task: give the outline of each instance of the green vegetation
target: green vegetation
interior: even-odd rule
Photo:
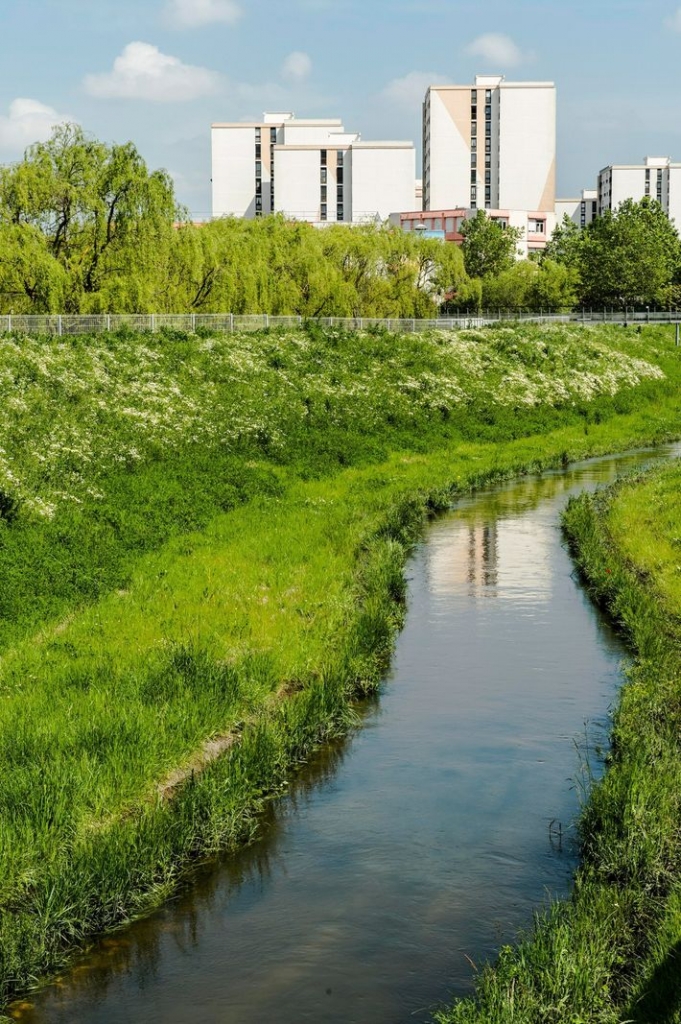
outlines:
[[[531,310],[549,312],[585,305],[593,308],[678,304],[681,282],[681,246],[677,232],[657,202],[626,203],[582,230],[568,221],[558,228],[540,259],[516,260],[520,232],[492,221],[483,210],[462,226],[463,248],[384,225],[357,227],[331,225],[323,231],[275,216],[249,221],[227,218],[201,225],[190,223],[187,211],[177,206],[170,177],[163,171],[150,172],[132,143],[108,146],[84,134],[76,125],[57,127],[50,141],[30,147],[21,163],[0,168],[0,313],[216,313],[430,319],[440,311]]]
[[[437,1017],[444,1024],[507,1022],[598,1022],[602,1024],[677,1024],[681,1019],[681,681],[681,582],[678,551],[681,540],[681,469],[677,463],[622,482],[604,492],[571,500],[563,520],[575,557],[594,598],[611,613],[627,637],[637,657],[615,713],[607,775],[594,785],[580,822],[582,861],[572,898],[537,919],[535,933],[516,948],[503,948],[498,964],[481,975],[476,1001],[468,1000]]]
[[[571,275],[578,304],[596,308],[661,306],[665,308],[678,308],[681,297],[681,243],[677,229],[667,217],[659,203],[647,198],[639,202],[626,200],[615,212],[607,211],[582,231],[567,219],[556,230],[542,258],[563,266]]]
[[[0,728],[0,999],[5,1000],[63,962],[85,937],[141,914],[171,892],[193,862],[255,834],[259,807],[314,745],[352,725],[351,698],[378,686],[402,615],[404,560],[426,517],[449,503],[452,495],[491,480],[678,433],[681,369],[670,332],[652,328],[639,336],[616,328],[514,327],[424,336],[323,331],[312,325],[305,331],[224,338],[173,334],[0,341]]]

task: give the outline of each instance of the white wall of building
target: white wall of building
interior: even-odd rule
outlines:
[[[349,151],[347,182],[351,190],[351,215],[353,222],[360,223],[372,220],[387,220],[392,212],[412,208],[414,200],[415,165],[415,151],[413,145],[406,143],[383,143],[361,142],[353,144]]]
[[[681,164],[673,164],[669,158],[648,157],[642,165],[611,165],[602,169],[598,176],[598,200],[600,213],[610,210],[615,211],[627,198],[638,202],[647,196],[654,200],[659,200],[665,212],[676,224],[677,228],[681,228]]]
[[[276,147],[275,152],[275,212],[282,212],[287,218],[315,222],[320,220],[320,150],[316,148],[300,147]],[[332,217],[335,219],[335,206]]]
[[[435,209],[465,207],[469,206],[471,179],[471,88],[463,86],[448,86],[429,89],[424,106],[424,140],[423,197],[425,209]]]
[[[255,217],[255,127],[246,125],[228,129],[215,125],[212,130],[212,195],[213,217],[232,216]]]
[[[556,92],[552,83],[504,83],[499,86],[498,197],[498,208],[555,212],[556,143]]]

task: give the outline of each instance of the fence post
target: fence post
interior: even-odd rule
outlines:
[[[62,337],[62,317],[60,314],[58,317],[58,335]]]
[[[8,333],[11,333],[12,329],[12,314],[9,314],[8,319]]]
[[[234,314],[230,312],[229,316],[230,324],[230,332],[234,334]]]
[[[681,334],[680,332],[681,324],[677,321],[676,326],[675,343],[677,347],[681,344]]]
[[[191,317],[191,329],[192,333],[195,333],[196,329],[196,314],[192,312]]]
[[[269,329],[269,316],[268,314],[264,314],[264,325],[265,329]]]

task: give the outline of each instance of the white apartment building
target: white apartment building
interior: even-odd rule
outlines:
[[[561,199],[556,199],[556,223],[561,225],[566,215],[577,226],[583,228],[589,225],[598,215],[598,191],[594,189],[583,189],[579,198]]]
[[[364,142],[358,133],[348,133],[339,119],[299,119],[289,112],[264,114],[261,123],[220,123],[212,125],[213,216],[259,217],[271,213],[282,213],[288,218],[322,225],[333,222],[358,223],[386,220],[392,211],[411,208],[414,200],[415,176],[415,150],[412,142]]]
[[[423,113],[423,202],[425,210],[464,208],[504,211],[525,211],[530,218],[555,214],[556,136],[556,89],[552,82],[508,82],[501,76],[477,76],[473,85],[430,86],[426,94]]]
[[[598,211],[600,215],[607,210],[615,211],[625,199],[640,200],[647,196],[659,202],[667,215],[681,231],[681,164],[671,162],[670,158],[654,157],[647,157],[641,165],[610,165],[601,170],[598,176]]]

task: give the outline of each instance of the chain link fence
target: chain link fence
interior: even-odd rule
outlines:
[[[393,332],[417,332],[436,329],[451,330],[479,327],[503,321],[550,322],[673,323],[681,321],[681,311],[584,310],[562,312],[494,311],[472,314],[463,314],[427,319],[400,318],[324,317],[307,320],[300,316],[243,315],[223,314],[127,314],[105,315],[0,315],[0,333],[65,336],[114,332],[122,328],[152,332],[168,329],[191,333],[203,328],[216,333],[226,333],[297,327],[306,322],[353,331],[380,328]]]

